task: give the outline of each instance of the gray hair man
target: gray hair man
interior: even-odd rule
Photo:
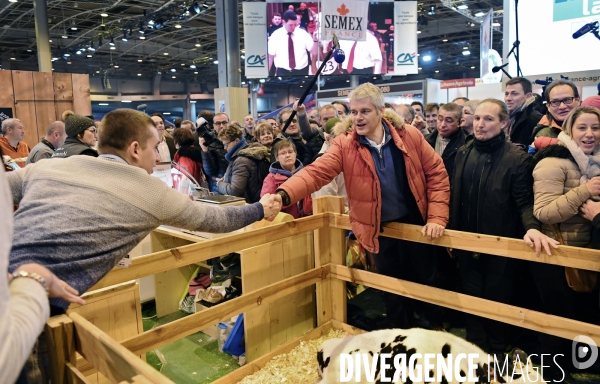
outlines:
[[[23,159],[23,161],[15,162],[21,167],[25,167],[25,158],[29,156],[30,149],[26,143],[23,140],[25,134],[24,127],[20,119],[13,118],[8,118],[2,122],[1,129],[3,137],[0,137],[0,147],[4,156],[9,156],[13,159]]]

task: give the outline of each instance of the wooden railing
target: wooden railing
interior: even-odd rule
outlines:
[[[87,359],[89,363],[114,382],[144,378],[154,383],[170,382],[135,356],[187,336],[239,313],[254,309],[290,294],[314,285],[316,290],[317,326],[332,322],[346,323],[346,282],[354,282],[385,291],[525,328],[569,339],[579,335],[588,336],[600,346],[600,326],[594,325],[402,280],[345,267],[345,230],[350,229],[349,218],[343,214],[343,199],[338,197],[324,197],[313,200],[314,215],[309,217],[135,258],[128,269],[114,269],[93,288],[99,288],[189,265],[231,252],[249,248],[314,231],[315,267],[304,272],[251,292],[245,292],[239,297],[117,343],[75,314],[50,319],[48,326],[54,361],[59,373],[55,373],[56,383],[63,383],[66,377],[77,377],[73,356],[74,352],[73,341],[78,340],[76,350]],[[421,227],[395,223],[384,226],[382,236],[517,259],[600,271],[600,251],[561,245],[550,257],[544,254],[539,257],[521,240],[447,230],[442,238],[431,241],[421,235]]]

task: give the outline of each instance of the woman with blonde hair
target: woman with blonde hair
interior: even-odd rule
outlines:
[[[566,245],[582,247],[587,247],[591,241],[592,223],[581,214],[580,209],[588,199],[597,198],[600,194],[600,110],[593,107],[575,108],[566,118],[563,125],[563,131],[558,134],[558,143],[542,149],[535,155],[532,162],[534,182],[534,214],[542,224],[542,232]],[[587,322],[597,323],[597,311],[592,309],[591,302],[597,302],[597,290],[594,296],[590,291],[596,289],[592,285],[584,289],[567,280],[564,267],[556,265],[540,263],[531,263],[533,273],[542,301],[545,313]],[[553,336],[541,335],[540,339],[543,353],[564,354],[570,349],[567,341]],[[560,377],[561,373],[550,368],[548,380]]]
[[[270,150],[273,144],[274,134],[272,127],[269,123],[265,121],[260,121],[255,130],[255,138],[258,140],[256,141]]]

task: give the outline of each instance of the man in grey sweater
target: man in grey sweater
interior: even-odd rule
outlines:
[[[100,157],[74,156],[49,162],[41,161],[7,175],[14,203],[20,205],[14,216],[14,235],[9,268],[11,272],[21,265],[35,262],[43,265],[81,293],[85,292],[105,275],[147,235],[158,226],[164,224],[192,230],[211,232],[231,232],[264,218],[272,220],[279,211],[280,206],[273,195],[263,197],[259,203],[235,207],[210,207],[191,201],[188,196],[171,189],[159,179],[150,175],[157,159],[158,134],[150,117],[138,111],[127,109],[118,109],[107,114],[101,124],[98,143]],[[59,299],[50,299],[52,315],[64,313],[69,303]]]
[[[61,121],[56,121],[48,126],[45,137],[32,149],[27,158],[26,165],[37,162],[39,160],[51,158],[55,149],[61,147],[64,143],[67,137],[65,129],[65,123]]]

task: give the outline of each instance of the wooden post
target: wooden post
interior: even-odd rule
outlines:
[[[66,315],[61,315],[50,318],[46,324],[45,329],[45,334],[48,351],[51,382],[55,384],[66,384],[69,382],[68,377],[71,375],[66,372],[66,363],[76,364],[74,332],[73,321]]]
[[[248,90],[245,88],[227,87],[225,88],[215,88],[214,93],[215,113],[222,112],[226,113],[229,117],[230,121],[237,121],[242,127],[244,124],[244,118],[248,113]]]
[[[329,278],[321,283],[317,283],[316,289],[317,307],[317,323],[319,327],[332,319],[345,323],[347,315],[346,306],[346,295],[345,282]],[[329,220],[327,218],[327,227],[315,231],[315,267],[320,267],[329,263],[336,264],[345,265],[345,238],[343,229],[338,229],[328,226]],[[313,199],[313,212],[316,214],[328,212],[344,214],[344,197],[328,196]]]

